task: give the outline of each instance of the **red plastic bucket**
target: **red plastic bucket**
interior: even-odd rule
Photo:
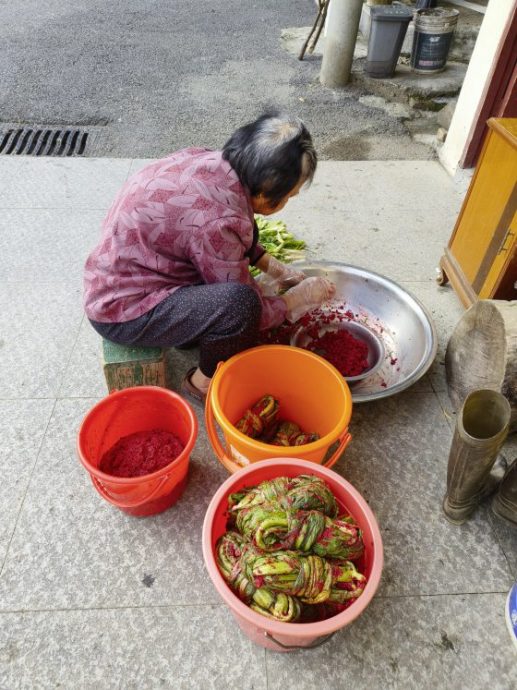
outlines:
[[[186,485],[190,456],[197,437],[198,427],[197,419],[190,405],[176,393],[163,388],[151,386],[140,386],[115,392],[103,399],[90,410],[82,422],[77,439],[77,450],[81,462],[90,475],[94,487],[105,500],[132,516],[148,516],[162,512],[174,504],[181,496]],[[103,454],[122,437],[133,433],[161,429],[175,435],[185,445],[182,453],[168,465],[158,471],[141,477],[125,478],[111,476],[97,469]]]
[[[351,623],[364,611],[372,599],[379,585],[383,564],[383,549],[381,535],[374,515],[365,500],[352,485],[335,472],[311,461],[283,458],[274,458],[255,463],[229,477],[221,486],[212,499],[206,513],[203,528],[202,543],[205,565],[216,589],[230,609],[244,633],[254,642],[269,649],[282,652],[319,646],[328,640],[335,632]],[[352,515],[363,532],[365,552],[360,569],[368,579],[364,592],[348,609],[329,619],[315,623],[288,623],[272,620],[255,612],[240,600],[229,588],[219,571],[216,560],[215,549],[217,540],[226,530],[228,495],[246,486],[256,485],[262,481],[281,476],[296,476],[300,474],[311,474],[323,479],[331,489],[341,507]]]

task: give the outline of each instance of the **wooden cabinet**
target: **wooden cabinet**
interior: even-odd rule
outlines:
[[[449,280],[464,305],[469,306],[478,299],[517,299],[517,118],[493,118],[488,121],[489,132],[450,241],[440,262],[441,274],[437,281],[443,285]]]

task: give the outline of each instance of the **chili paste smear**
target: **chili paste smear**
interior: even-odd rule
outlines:
[[[182,442],[172,433],[158,429],[138,432],[120,438],[102,457],[99,466],[100,470],[113,476],[130,478],[137,477],[153,473],[168,465],[180,455],[184,448]]]

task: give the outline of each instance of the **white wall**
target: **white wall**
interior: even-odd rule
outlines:
[[[440,152],[440,160],[448,172],[454,176],[457,170],[479,107],[490,76],[494,59],[507,22],[513,10],[516,0],[490,0],[486,11],[471,58],[445,143]]]

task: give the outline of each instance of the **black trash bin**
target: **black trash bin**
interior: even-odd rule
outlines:
[[[371,6],[371,26],[368,45],[368,52],[364,70],[370,76],[378,78],[391,77],[394,73],[408,25],[413,16],[412,9],[404,5],[389,5],[385,6]]]

